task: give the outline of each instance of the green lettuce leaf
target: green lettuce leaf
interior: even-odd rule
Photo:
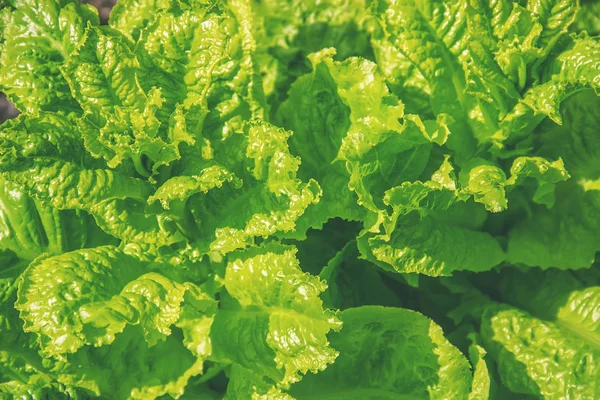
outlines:
[[[433,143],[444,144],[448,134],[445,118],[441,117],[436,121],[422,121],[416,116],[407,116],[404,125],[399,119],[404,117],[403,105],[389,90],[375,64],[361,58],[351,58],[339,63],[333,60],[334,49],[327,49],[310,56],[314,72],[297,80],[290,91],[288,100],[281,106],[280,113],[284,125],[294,131],[290,144],[292,152],[303,160],[298,174],[316,179],[323,187],[323,197],[318,205],[309,209],[299,223],[297,234],[301,235],[309,228],[320,228],[328,220],[335,217],[350,220],[367,219],[366,212],[359,205],[374,213],[378,211],[384,191],[403,181],[417,179],[426,166]],[[373,94],[368,97],[361,96],[364,89]]]
[[[72,210],[62,211],[52,208],[29,196],[19,186],[0,178],[0,186],[2,190],[0,194],[0,248],[13,251],[20,259],[31,260],[44,253],[58,254],[81,248],[113,243],[112,238],[101,231],[96,225],[93,219],[85,212]]]
[[[60,210],[83,210],[93,215],[101,229],[118,238],[128,241],[140,240],[158,246],[183,240],[176,227],[162,225],[156,215],[144,216],[144,203],[150,192],[149,186],[143,181],[114,173],[106,169],[83,169],[71,163],[55,162],[41,157],[30,160],[36,165],[29,168],[17,166],[18,169],[6,173],[7,180],[24,186],[29,194]]]
[[[532,215],[514,226],[509,233],[508,249],[507,256],[510,262],[534,266],[538,266],[544,269],[554,267],[564,269],[588,268],[592,265],[599,250],[598,241],[600,234],[600,228],[596,220],[591,216],[595,215],[600,207],[600,192],[598,188],[587,190],[576,184],[565,186],[556,208],[550,210],[539,208],[534,209]]]
[[[510,171],[511,176],[507,178],[503,170],[498,167],[484,162],[467,170],[463,169],[461,179],[464,193],[472,196],[475,201],[484,205],[489,212],[499,212],[508,209],[507,191],[519,186],[523,186],[532,181],[536,183],[536,187],[532,197],[534,203],[546,205],[548,207],[554,206],[555,200],[555,185],[570,178],[561,158],[552,162],[541,157],[518,157],[513,161]],[[480,163],[475,160],[475,164]]]
[[[598,322],[594,312],[598,305],[598,287],[586,287],[570,274],[555,270],[550,273],[531,272],[527,274],[511,273],[506,274],[500,284],[501,294],[521,309],[504,306],[490,306],[483,314],[481,332],[484,345],[496,360],[503,383],[515,392],[548,398],[559,398],[563,396],[573,396],[583,398],[594,397],[599,389],[596,372],[599,353]]]
[[[366,13],[366,2],[362,0],[328,0],[322,1],[306,0],[276,0],[258,1],[252,0],[251,4],[253,15],[252,31],[257,43],[256,57],[263,80],[263,88],[271,108],[275,113],[286,96],[291,84],[297,77],[310,72],[310,64],[305,60],[308,55],[324,48],[335,47],[337,51],[336,59],[340,61],[352,56],[371,57],[372,52],[367,31],[363,26]]]
[[[511,391],[546,398],[559,398],[570,393],[584,398],[593,397],[598,390],[594,372],[597,355],[593,355],[587,345],[581,343],[576,339],[563,335],[562,331],[554,326],[516,309],[499,309],[486,314],[482,328],[482,335],[489,350],[497,360],[500,373],[504,383]],[[560,363],[552,362],[553,357],[560,359]]]
[[[471,336],[487,353],[485,360],[497,388],[496,395],[500,398],[536,398],[553,399],[568,396],[579,398],[595,397],[599,390],[596,374],[598,358],[598,321],[595,315],[598,303],[598,287],[580,278],[573,272],[554,269],[544,271],[533,267],[523,271],[506,267],[497,273],[482,275],[481,279],[472,279],[483,291],[493,295],[493,301],[465,281],[451,283],[453,292],[462,294],[461,303],[449,316],[472,332]]]
[[[520,4],[506,0],[489,2],[485,1],[432,2],[412,1],[400,2],[383,0],[370,5],[372,26],[370,30],[376,58],[401,99],[424,115],[449,114],[452,118],[448,147],[454,151],[457,162],[461,166],[475,155],[475,146],[492,142],[501,149],[509,136],[513,142],[530,134],[543,119],[542,112],[550,115],[551,110],[543,111],[541,107],[557,109],[558,104],[572,93],[573,80],[578,80],[578,85],[595,85],[581,78],[565,77],[566,73],[553,77],[548,65],[563,63],[563,70],[587,68],[581,63],[567,61],[570,56],[563,46],[571,40],[565,36],[579,9],[577,1],[530,1]],[[593,45],[574,44],[571,52],[576,53],[586,48],[587,54],[593,53]],[[587,39],[576,39],[573,44]],[[554,98],[548,102],[541,99]]]
[[[492,392],[492,382],[487,363],[487,353],[483,347],[482,347],[475,341],[469,346],[469,358],[473,366],[473,379],[470,394],[469,392],[468,400],[484,400],[489,399]]]
[[[544,125],[545,130],[538,139],[540,153],[551,157],[560,153],[566,167],[577,182],[563,185],[557,196],[556,206],[552,209],[536,208],[519,223],[515,224],[508,236],[508,259],[512,262],[545,268],[554,267],[563,268],[587,268],[591,266],[599,250],[598,243],[599,228],[594,216],[600,206],[598,202],[598,186],[594,186],[594,182],[599,176],[596,130],[600,115],[596,106],[600,104],[600,98],[590,90],[584,90],[567,99],[561,109],[562,126],[548,120]]]
[[[472,379],[469,363],[461,353],[444,338],[441,328],[433,322],[417,312],[401,309],[369,306],[345,310],[340,314],[345,326],[341,332],[333,334],[331,338],[332,346],[340,351],[340,355],[334,364],[317,375],[308,375],[303,381],[292,386],[291,394],[298,399],[396,399],[423,398],[438,399],[450,397],[455,398],[467,398]]]
[[[522,95],[522,99],[504,118],[500,124],[500,129],[493,138],[502,141],[507,139],[512,135],[511,141],[521,140],[533,131],[546,116],[559,125],[563,123],[560,111],[561,104],[572,95],[586,88],[598,89],[598,64],[593,60],[597,59],[600,47],[598,39],[584,33],[564,41],[561,47],[547,63],[543,71],[545,82],[530,88]]]
[[[18,311],[13,307],[17,297],[19,278],[27,266],[27,262],[20,260],[10,251],[0,250],[0,397],[33,399],[40,398],[56,399],[66,397],[79,398],[83,393],[75,387],[61,384],[56,380],[51,371],[53,365],[46,359],[42,358],[35,334],[23,332],[23,321],[19,319]]]
[[[34,261],[23,274],[15,307],[20,313],[25,332],[35,332],[44,355],[55,358],[52,376],[64,385],[82,388],[98,395],[111,394],[130,398],[154,398],[166,393],[181,395],[189,378],[202,372],[203,361],[212,353],[208,333],[217,304],[192,283],[178,283],[156,272],[149,271],[147,265],[111,246],[76,251]],[[103,372],[109,370],[115,377],[129,368],[135,373],[115,386],[112,378]],[[40,315],[52,315],[52,323],[40,323]],[[161,367],[152,367],[160,362],[167,364]],[[123,357],[131,357],[131,361],[123,362]],[[169,364],[179,366],[174,369]],[[146,365],[141,370],[138,365]],[[131,356],[125,356],[131,350]]]
[[[332,330],[339,330],[341,324],[334,312],[324,309],[319,295],[327,286],[316,277],[301,271],[295,256],[295,249],[272,245],[230,255],[224,278],[224,286],[229,297],[224,299],[212,325],[211,332],[214,359],[229,362],[249,370],[258,380],[254,384],[260,386],[273,381],[277,387],[284,388],[291,383],[299,381],[309,371],[316,373],[335,360],[338,352],[329,346],[326,334]],[[252,338],[252,346],[246,346],[244,338]]]
[[[331,218],[338,217],[348,220],[359,220],[365,212],[357,206],[357,197],[348,189],[348,174],[343,162],[336,158],[350,124],[349,117],[350,111],[339,97],[337,87],[325,63],[316,63],[313,73],[299,78],[293,85],[289,93],[289,99],[281,105],[280,114],[283,125],[294,132],[290,140],[290,147],[292,154],[299,156],[302,161],[299,172],[299,176],[314,178],[319,182],[323,192],[321,200],[316,207],[311,207],[300,221],[297,231],[300,235],[311,227],[318,228]]]
[[[362,256],[386,270],[402,273],[417,273],[432,276],[439,276],[450,275],[455,271],[466,270],[478,272],[489,270],[503,261],[505,256],[500,244],[489,233],[449,224],[439,223],[436,219],[429,217],[421,218],[415,214],[411,214],[398,220],[392,229],[391,233],[381,234],[366,234],[359,239],[359,246]]]
[[[111,27],[118,30],[127,35],[135,40],[139,39],[140,31],[152,21],[156,15],[157,11],[167,10],[174,6],[174,2],[168,1],[144,0],[123,0],[115,4],[110,14],[109,23]]]
[[[559,107],[563,100],[574,93],[586,87],[597,89],[600,84],[598,77],[598,72],[600,68],[595,61],[600,53],[600,41],[596,38],[591,38],[582,35],[573,39],[571,44],[558,55],[548,68],[551,75],[550,81],[533,89],[524,97],[523,102],[537,112],[545,114],[560,125],[562,121]]]
[[[24,323],[24,330],[38,333],[40,344],[48,356],[74,352],[86,345],[100,346],[112,343],[127,325],[141,325],[145,340],[152,346],[172,333],[170,328],[179,318],[186,287],[154,272],[145,273],[143,264],[113,247],[99,247],[94,249],[79,250],[44,259],[30,265],[24,274],[16,306]],[[51,323],[39,324],[41,315],[53,315]],[[91,286],[102,281],[102,290],[97,286],[91,291]]]
[[[560,39],[561,35],[567,32],[569,27],[574,21],[579,10],[579,6],[578,2],[570,0],[557,0],[549,1],[536,0],[527,2],[527,8],[542,26],[542,31],[537,45],[544,49],[548,49]]]
[[[362,256],[386,270],[401,273],[417,273],[432,276],[451,275],[453,271],[467,270],[479,272],[489,270],[504,260],[504,251],[496,239],[487,232],[480,230],[487,216],[472,201],[466,202],[470,196],[470,188],[460,188],[452,166],[446,159],[428,182],[407,182],[386,192],[383,201],[391,209],[391,213],[384,209],[379,213],[378,224],[369,230],[364,230],[359,237],[358,246]],[[486,182],[484,187],[489,190],[490,185]]]
[[[104,167],[102,163],[93,160],[83,149],[83,144],[70,120],[59,115],[43,113],[35,117],[23,116],[4,125],[0,133],[4,145],[0,153],[2,159],[1,174],[7,181],[17,185],[29,195],[40,201],[43,206],[51,206],[58,210],[74,210],[75,213],[84,211],[92,215],[101,229],[113,236],[128,241],[142,241],[158,246],[171,243],[182,239],[176,227],[159,220],[159,216],[145,213],[144,209],[148,197],[153,189],[150,184],[140,179],[134,178]]]
[[[238,365],[233,365],[231,369],[230,383],[227,388],[226,400],[242,399],[263,400],[273,399],[274,400],[295,400],[293,397],[272,385],[262,382],[259,375]]]
[[[303,182],[296,176],[300,163],[299,159],[290,154],[287,143],[290,132],[263,122],[258,121],[247,124],[243,132],[230,134],[225,140],[215,143],[214,158],[204,168],[202,163],[198,164],[199,173],[190,174],[194,186],[185,192],[185,196],[204,191],[202,185],[203,176],[210,176],[213,170],[219,170],[227,176],[230,183],[209,185],[213,188],[201,196],[197,195],[189,200],[188,209],[194,219],[197,232],[195,244],[202,252],[214,251],[224,254],[252,244],[257,237],[265,237],[282,232],[290,232],[295,229],[297,221],[309,206],[319,201],[321,190],[315,180],[311,179]],[[215,162],[227,169],[220,168],[215,169]]]
[[[552,162],[540,157],[518,157],[513,162],[509,179],[501,168],[484,162],[480,165],[464,168],[457,180],[453,167],[447,158],[429,181],[406,182],[387,191],[383,199],[384,204],[392,209],[391,214],[384,210],[380,211],[378,220],[380,224],[362,233],[358,243],[362,256],[376,263],[384,269],[402,273],[420,273],[433,276],[449,275],[456,270],[486,271],[504,261],[505,255],[500,243],[487,232],[481,230],[485,215],[477,217],[477,208],[469,199],[484,205],[487,211],[498,212],[505,210],[508,206],[506,191],[524,186],[531,181],[536,182],[532,201],[553,207],[555,199],[555,184],[569,178],[561,159]],[[475,158],[471,164],[480,164]],[[460,217],[455,219],[449,216],[453,214]],[[466,243],[478,245],[465,247]]]
[[[71,52],[78,46],[88,25],[95,25],[99,23],[97,12],[92,6],[74,1],[62,1],[44,0],[40,1],[19,0],[10,2],[0,12],[0,88],[19,110],[28,112],[49,111],[57,111],[66,113],[80,110],[76,102],[74,102],[69,88],[58,68],[67,61]]]
[[[140,327],[127,327],[110,346],[94,347],[87,347],[64,357],[64,361],[57,363],[54,374],[60,384],[81,389],[88,397],[113,397],[137,399],[154,399],[166,395],[175,398],[182,396],[190,379],[202,373],[202,359],[198,359],[182,344],[183,336],[180,330],[176,330],[165,340],[151,347],[142,339],[143,334]]]
[[[108,167],[115,168],[125,161],[129,161],[138,173],[144,176],[155,174],[160,166],[167,165],[180,158],[179,147],[181,143],[194,144],[194,138],[179,130],[177,125],[184,118],[182,109],[172,110],[173,116],[169,121],[170,113],[161,120],[159,114],[164,101],[161,90],[156,88],[147,91],[143,89],[140,82],[147,80],[148,71],[133,51],[133,43],[117,32],[99,28],[88,28],[82,43],[61,70],[68,81],[75,98],[86,113],[85,117],[77,123],[83,134],[86,148],[93,157],[106,159]]]
[[[383,64],[390,63],[388,58],[397,59],[398,52],[418,70],[417,89],[429,95],[429,103],[434,114],[448,114],[453,120],[449,127],[452,134],[449,139],[448,146],[461,154],[459,158],[472,155],[475,145],[474,137],[465,115],[472,107],[472,99],[465,95],[465,77],[458,57],[465,49],[469,39],[467,27],[465,1],[451,2],[447,1],[424,2],[411,0],[406,2],[384,1],[374,2],[371,8],[372,15],[376,16],[372,39],[378,46],[388,50],[379,52],[377,61]],[[410,68],[403,68],[398,72],[409,73],[411,77],[415,75]]]
[[[600,168],[598,164],[600,153],[596,127],[600,120],[600,97],[590,89],[578,92],[564,101],[561,105],[561,114],[562,126],[548,120],[540,127],[540,132],[536,140],[540,153],[549,158],[560,156],[563,160],[568,171],[577,180],[593,180],[600,176]]]
[[[174,104],[181,103],[186,110],[204,105],[210,112],[205,124],[214,130],[223,129],[224,134],[245,119],[263,117],[265,106],[261,84],[253,54],[257,45],[251,34],[252,14],[248,0],[232,0],[227,2],[215,2],[211,4],[196,1],[182,2],[168,12],[159,13],[141,33],[136,45],[136,53],[146,71],[147,80],[140,82],[147,92],[153,86],[161,87],[166,100],[166,108],[171,111]]]

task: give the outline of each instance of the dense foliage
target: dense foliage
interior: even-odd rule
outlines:
[[[0,13],[0,88],[23,114],[0,125],[0,399],[157,399],[418,399],[600,399],[600,266],[595,264],[600,245],[600,25],[598,1],[541,0],[119,0],[106,26],[100,26],[96,10],[73,0],[1,0]]]

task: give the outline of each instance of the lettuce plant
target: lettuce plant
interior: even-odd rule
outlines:
[[[600,43],[596,1],[564,0],[119,0],[105,26],[100,26],[96,10],[73,0],[4,0],[0,2],[0,88],[23,114],[0,125],[0,398],[5,399],[321,399],[600,399],[600,224]]]

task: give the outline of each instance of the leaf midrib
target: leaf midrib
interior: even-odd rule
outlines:
[[[442,60],[449,68],[451,73],[453,85],[458,99],[461,105],[461,107],[465,112],[464,84],[458,81],[458,76],[455,67],[449,54],[448,48],[443,40],[439,36],[437,31],[430,23],[429,19],[416,4],[414,4],[416,12],[420,15],[424,23],[424,25],[432,36],[435,42],[442,50]]]
[[[594,332],[585,327],[581,324],[575,323],[572,321],[567,320],[563,318],[558,318],[554,321],[561,329],[565,330],[570,333],[577,338],[583,339],[587,343],[596,350],[600,350],[600,334]]]

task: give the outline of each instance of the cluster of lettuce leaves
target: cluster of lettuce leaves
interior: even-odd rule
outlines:
[[[599,399],[600,391],[600,197],[600,1],[541,0],[119,0],[107,26],[100,26],[96,10],[73,0],[1,0],[0,5],[0,88],[23,114],[0,125],[0,399],[228,399],[232,400],[423,399]]]

